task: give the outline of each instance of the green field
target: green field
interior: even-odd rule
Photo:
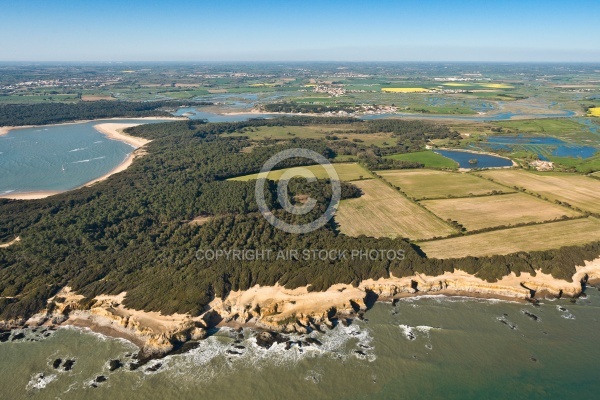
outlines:
[[[587,128],[583,125],[573,120],[564,118],[558,119],[549,119],[519,120],[495,122],[494,125],[513,131],[520,133],[558,133],[560,134],[568,132],[578,132],[585,131]]]
[[[600,171],[600,153],[598,153],[594,156],[586,159],[569,157],[558,157],[550,155],[548,157],[549,160],[555,163],[568,168],[573,169],[581,173],[588,173],[596,171]]]
[[[455,169],[459,166],[456,162],[439,154],[429,150],[425,151],[410,153],[393,155],[386,157],[392,159],[404,161],[418,162],[423,164],[427,168],[434,168]]]
[[[475,195],[493,194],[495,192],[509,193],[515,191],[493,183],[469,173],[458,173],[429,170],[394,170],[378,171],[377,174],[397,188],[398,187],[408,196],[418,200],[427,199],[433,199],[457,197],[464,197]]]
[[[369,134],[346,132],[353,128],[348,125],[309,125],[307,126],[266,126],[254,128],[246,128],[239,132],[233,133],[234,136],[246,136],[251,140],[257,141],[266,140],[289,140],[294,138],[321,139],[339,140],[358,141],[363,145],[368,146],[372,145],[380,147],[388,147],[394,145],[396,141],[390,133],[375,133]]]
[[[418,244],[428,257],[444,259],[451,258],[459,258],[469,256],[482,257],[496,254],[501,255],[514,253],[522,251],[536,251],[557,248],[564,246],[579,245],[597,241],[600,236],[600,220],[591,217],[580,219],[507,229],[421,243]]]
[[[341,181],[354,181],[364,179],[369,179],[373,178],[370,172],[365,169],[357,163],[336,163],[331,165],[333,165]],[[314,165],[310,166],[290,168],[278,170],[274,170],[269,173],[268,179],[275,180],[280,179],[283,174],[291,170],[298,174],[302,174],[302,171],[308,170],[314,174],[317,179],[325,179],[330,178],[326,170],[320,165]],[[258,174],[253,174],[232,178],[229,180],[242,181],[248,181],[258,178]]]

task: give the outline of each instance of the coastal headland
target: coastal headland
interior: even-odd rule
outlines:
[[[186,344],[206,338],[210,329],[215,327],[252,328],[265,332],[266,336],[275,337],[281,333],[305,334],[315,330],[334,327],[339,321],[361,317],[377,301],[392,301],[405,298],[432,295],[455,296],[525,302],[536,302],[545,298],[578,297],[584,293],[586,285],[600,281],[600,257],[579,267],[570,282],[553,277],[538,270],[535,275],[523,272],[519,277],[512,273],[495,282],[488,282],[458,269],[438,276],[419,274],[409,277],[365,280],[357,286],[337,284],[322,292],[310,292],[308,286],[290,290],[279,285],[271,286],[256,286],[244,291],[233,291],[224,299],[216,299],[212,301],[207,311],[196,317],[185,314],[164,315],[160,313],[130,309],[123,305],[126,296],[125,292],[115,296],[101,295],[90,300],[66,287],[48,301],[48,307],[28,320],[0,322],[1,329],[44,326],[56,328],[60,326],[71,326],[83,328],[112,337],[129,340],[140,348],[140,360],[147,360],[167,355]]]

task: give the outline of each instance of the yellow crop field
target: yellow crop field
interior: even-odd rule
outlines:
[[[562,206],[545,201],[524,193],[514,193],[505,195],[466,198],[423,201],[422,205],[444,220],[448,219],[457,221],[468,230],[477,230],[485,228],[515,225],[521,223],[542,222],[560,219],[564,216],[570,217],[582,215],[574,211]]]
[[[341,181],[353,181],[363,179],[369,179],[373,177],[370,172],[365,169],[357,163],[336,163],[331,165],[333,165]],[[318,179],[325,179],[329,178],[326,170],[321,165],[313,165],[311,166],[290,168],[271,171],[268,175],[268,179],[275,180],[279,180],[284,173],[291,171],[295,174],[303,175],[303,171],[308,170]],[[257,173],[233,178],[228,180],[243,181],[247,181],[259,178]]]
[[[487,84],[482,84],[481,86],[488,88],[505,89],[510,89],[514,87],[512,86],[507,84],[499,83],[491,83]]]
[[[597,117],[600,117],[600,107],[593,107],[588,110],[589,115]]]
[[[474,256],[478,257],[494,255],[504,255],[522,251],[538,251],[559,248],[563,246],[580,245],[596,241],[600,235],[600,221],[595,218],[587,218],[514,228],[500,230],[421,243],[419,245],[428,257],[441,259]]]
[[[418,200],[425,199],[435,199],[453,197],[465,197],[471,195],[493,194],[494,191],[508,193],[515,191],[494,183],[468,173],[456,173],[423,169],[416,170],[386,170],[377,172],[382,178],[397,187],[400,187],[401,191],[409,196]]]
[[[382,88],[381,91],[385,93],[419,93],[428,92],[429,90],[430,89],[422,88]]]
[[[529,192],[536,193],[553,201],[561,201],[589,212],[600,213],[600,180],[580,175],[564,173],[533,173],[525,171],[511,170],[495,170],[481,172],[482,176],[493,179],[496,182],[511,187],[516,186],[524,188]]]
[[[357,181],[352,183],[363,191],[361,198],[344,200],[341,202],[334,219],[340,224],[340,231],[346,235],[353,236],[365,235],[375,237],[403,237],[416,240],[437,237],[443,237],[455,233],[454,229],[433,215],[409,200],[383,182],[374,180]]]

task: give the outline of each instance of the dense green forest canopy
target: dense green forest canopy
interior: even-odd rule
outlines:
[[[93,102],[82,102],[73,104],[61,103],[15,104],[0,104],[0,126],[15,126],[51,124],[71,121],[123,117],[146,117],[151,116],[172,117],[172,114],[164,110],[171,108],[177,108],[181,106],[182,102],[168,101],[142,102],[112,101],[102,100]]]
[[[322,291],[336,283],[359,284],[363,279],[411,276],[417,272],[434,275],[459,268],[492,282],[512,271],[518,274],[540,269],[556,277],[570,279],[577,265],[600,255],[600,243],[549,251],[457,260],[429,259],[410,243],[402,239],[353,238],[340,234],[334,221],[313,232],[300,235],[286,233],[271,226],[258,211],[254,196],[255,182],[225,181],[230,177],[258,172],[267,159],[281,150],[300,147],[313,150],[329,158],[337,156],[336,141],[297,139],[252,143],[247,137],[231,134],[249,127],[318,124],[350,124],[365,132],[381,131],[392,132],[400,149],[423,145],[428,136],[454,138],[454,133],[428,123],[393,120],[365,122],[351,119],[295,117],[267,120],[260,119],[236,123],[209,124],[202,121],[180,121],[131,127],[128,133],[151,139],[145,157],[136,160],[129,169],[95,185],[39,200],[27,201],[0,200],[0,242],[7,242],[20,235],[21,242],[0,250],[0,319],[25,318],[45,308],[47,299],[66,285],[90,299],[99,294],[128,293],[125,303],[129,307],[166,313],[202,313],[213,298],[226,296],[229,291],[279,283],[289,288],[309,285],[310,290]],[[270,249],[274,251],[288,249],[392,249],[404,251],[405,258],[374,262],[367,260],[253,260],[232,262],[225,259],[209,261],[196,257],[198,249]],[[312,183],[293,179],[288,187],[291,199],[307,194],[319,200],[317,207],[307,215],[292,215],[282,211],[276,199],[276,185],[272,182],[265,187],[265,197],[276,216],[289,222],[310,221],[327,206],[331,197],[331,187],[325,179]],[[343,199],[361,195],[355,186],[343,184]],[[377,160],[373,149],[355,145],[355,150]],[[307,164],[305,159],[289,159],[281,167]],[[202,224],[189,222],[200,216],[205,217]]]

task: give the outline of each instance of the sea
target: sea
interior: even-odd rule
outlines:
[[[123,142],[109,139],[93,127],[102,123],[140,123],[140,120],[112,119],[80,123],[52,125],[12,130],[8,134],[0,136],[0,196],[11,194],[44,191],[64,191],[79,187],[110,172],[124,161],[135,150],[132,146]],[[159,120],[145,120],[144,123],[163,122]]]
[[[426,296],[401,300],[396,303],[378,303],[360,320],[309,334],[321,344],[286,345],[281,344],[265,349],[257,345],[254,331],[245,328],[241,334],[227,328],[216,330],[196,348],[186,353],[165,357],[132,371],[129,366],[137,348],[129,342],[74,328],[62,328],[50,333],[26,330],[22,339],[0,343],[0,394],[4,399],[202,399],[406,399],[594,399],[600,391],[600,348],[598,341],[600,326],[600,290],[588,286],[585,296],[576,300],[564,299],[543,299],[537,307],[529,303],[437,296]],[[109,360],[118,360],[124,365],[110,373]],[[64,360],[74,361],[72,368],[65,372]],[[64,362],[57,368],[52,364],[58,359]]]

